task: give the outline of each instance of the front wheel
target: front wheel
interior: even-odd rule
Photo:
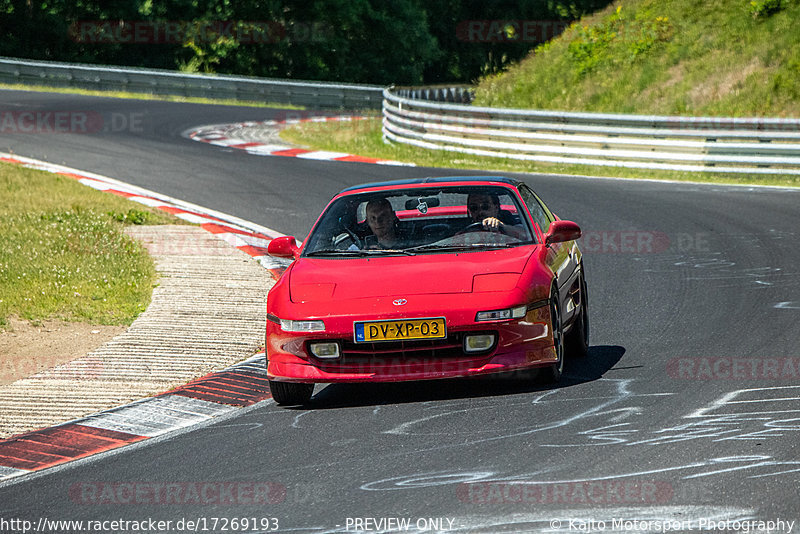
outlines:
[[[554,345],[554,350],[557,357],[556,363],[550,365],[542,368],[541,377],[544,382],[553,384],[559,381],[563,372],[564,366],[564,343],[563,326],[561,320],[559,297],[557,291],[553,288],[551,296],[550,309],[552,333]]]
[[[581,269],[581,274],[579,300],[580,309],[579,314],[569,332],[565,337],[565,341],[567,353],[572,357],[584,357],[588,355],[589,341],[589,331],[588,302],[585,278]]]
[[[303,405],[308,403],[312,396],[314,388],[314,384],[280,382],[269,380],[269,387],[273,398],[278,405]]]

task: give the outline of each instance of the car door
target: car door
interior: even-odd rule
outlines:
[[[552,270],[555,276],[564,317],[568,320],[572,312],[566,306],[569,295],[568,289],[575,283],[578,275],[577,267],[580,262],[580,253],[575,240],[561,243],[554,243],[548,246],[544,257],[546,265]],[[523,183],[518,188],[521,197],[527,208],[532,219],[540,229],[542,241],[550,225],[556,218],[534,192]]]

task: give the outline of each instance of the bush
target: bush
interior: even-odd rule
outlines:
[[[749,5],[750,13],[754,19],[760,19],[768,17],[775,13],[779,12],[782,8],[782,0],[752,0]]]
[[[674,32],[668,17],[662,16],[651,18],[648,13],[636,13],[632,17],[623,12],[622,6],[618,6],[615,12],[602,23],[591,26],[574,25],[575,37],[568,45],[568,52],[573,61],[577,76],[585,75],[602,64],[630,63],[653,48],[659,43],[669,41]]]
[[[144,211],[131,208],[127,213],[115,212],[108,212],[108,214],[115,220],[124,224],[144,225],[149,223],[151,218],[151,213]]]

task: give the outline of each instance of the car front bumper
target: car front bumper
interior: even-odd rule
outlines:
[[[474,376],[515,371],[550,365],[556,362],[552,336],[549,308],[545,306],[528,311],[524,318],[517,320],[456,326],[448,325],[449,332],[462,334],[492,332],[498,334],[497,343],[490,352],[482,354],[451,353],[444,357],[438,357],[430,351],[414,352],[413,346],[407,351],[333,360],[321,360],[310,355],[306,349],[308,341],[345,340],[346,336],[332,334],[316,336],[283,332],[276,323],[267,323],[267,372],[269,379],[284,382],[315,383],[386,382],[439,379]]]

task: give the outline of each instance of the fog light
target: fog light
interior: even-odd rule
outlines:
[[[321,359],[334,359],[340,356],[338,343],[332,342],[309,343],[309,349],[314,356]]]
[[[479,335],[469,335],[464,338],[464,352],[469,353],[482,352],[491,349],[495,342],[495,334],[481,334]]]

